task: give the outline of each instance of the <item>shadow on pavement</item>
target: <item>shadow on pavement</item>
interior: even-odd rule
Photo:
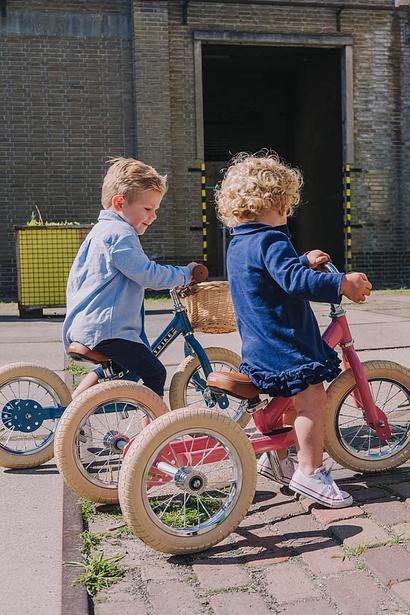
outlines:
[[[54,464],[48,464],[48,465],[36,467],[36,468],[9,469],[5,469],[4,472],[5,474],[26,475],[34,475],[39,476],[43,475],[58,474],[57,466]]]
[[[20,322],[21,323],[32,323],[49,321],[58,322],[64,322],[64,316],[58,315],[47,315],[40,318],[21,319],[18,315],[0,315],[0,323]]]

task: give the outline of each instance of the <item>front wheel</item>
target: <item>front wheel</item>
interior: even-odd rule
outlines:
[[[245,516],[254,497],[256,486],[256,462],[253,448],[243,430],[222,412],[210,409],[194,409],[184,408],[169,413],[153,422],[132,444],[126,455],[120,477],[119,490],[121,508],[127,523],[139,538],[155,549],[166,553],[187,554],[203,551],[218,543],[234,531]]]
[[[65,481],[77,494],[97,503],[118,503],[118,478],[122,461],[122,445],[135,437],[151,421],[168,411],[167,407],[158,395],[144,386],[128,381],[112,381],[96,385],[80,394],[68,407],[61,418],[55,437],[55,454],[57,466]]]
[[[13,363],[0,368],[0,466],[11,468],[31,468],[39,466],[51,459],[54,454],[54,436],[59,416],[63,410],[71,402],[71,395],[66,385],[58,375],[49,369],[38,365],[26,363]]]
[[[219,396],[209,391],[206,385],[206,376],[197,355],[190,355],[177,367],[170,384],[169,396],[170,408],[173,410],[184,407],[205,407],[219,409],[224,412],[242,427],[246,427],[252,416],[246,412],[246,402],[232,396],[223,394]],[[227,349],[214,347],[204,349],[211,365],[212,371],[239,372],[241,360],[239,355]]]
[[[410,457],[410,370],[396,363],[388,361],[369,361],[362,364],[376,405],[387,415],[392,434],[388,441],[380,440],[373,429],[367,425],[363,411],[357,406],[354,395],[356,384],[351,368],[338,376],[327,389],[328,401],[328,409],[325,425],[325,447],[330,456],[342,466],[358,472],[380,472],[394,468],[406,462]]]

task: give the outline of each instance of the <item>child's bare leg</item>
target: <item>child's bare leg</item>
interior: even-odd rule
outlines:
[[[295,437],[298,454],[299,468],[306,475],[310,475],[318,468],[322,465],[323,459],[324,437],[324,417],[326,409],[327,397],[322,383],[318,384],[312,385],[294,397],[294,406],[296,411],[295,428]]]
[[[283,415],[282,420],[282,426],[289,425],[294,425],[295,420],[296,416],[296,412],[292,401]],[[283,449],[279,449],[276,451],[279,458],[281,460],[285,459],[288,455],[288,449],[287,448]]]
[[[93,371],[86,375],[75,390],[74,390],[72,394],[72,398],[75,399],[80,393],[94,385],[98,383],[98,379],[97,374]]]

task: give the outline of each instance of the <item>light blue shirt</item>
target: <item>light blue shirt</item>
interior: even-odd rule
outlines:
[[[160,265],[149,259],[143,250],[138,235],[131,225],[113,211],[101,210],[97,223],[90,232],[81,246],[71,268],[67,285],[67,309],[63,329],[63,342],[66,351],[71,342],[77,341],[93,349],[102,340],[118,338],[149,344],[144,329],[144,296],[145,288],[166,289],[188,284],[192,278],[189,266],[177,267],[166,265]]]

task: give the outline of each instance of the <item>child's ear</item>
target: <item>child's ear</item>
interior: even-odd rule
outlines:
[[[123,208],[124,198],[121,194],[117,194],[112,197],[111,202],[112,207],[117,211],[121,212]]]

